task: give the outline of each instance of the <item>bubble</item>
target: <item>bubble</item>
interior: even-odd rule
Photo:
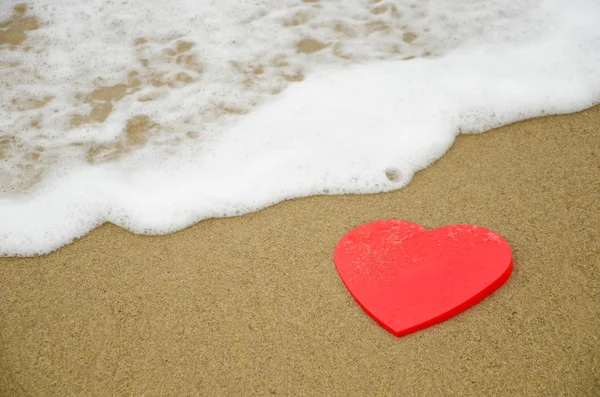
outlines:
[[[385,171],[386,178],[390,181],[393,182],[400,182],[402,179],[402,174],[400,170],[396,168],[387,168]]]

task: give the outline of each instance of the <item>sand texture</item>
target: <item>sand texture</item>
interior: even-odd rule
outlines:
[[[340,395],[438,396],[443,395],[600,396],[600,106],[580,113],[529,120],[479,135],[461,136],[443,158],[417,175],[406,188],[388,194],[315,197],[290,201],[241,217],[205,221],[172,235],[154,237],[137,235],[107,224],[68,246],[41,258],[0,258],[0,396],[37,396]],[[360,309],[343,285],[332,262],[332,250],[341,235],[360,223],[383,218],[407,219],[431,228],[450,223],[471,223],[485,226],[503,235],[513,248],[515,269],[507,283],[480,304],[443,323],[398,339],[384,330]]]

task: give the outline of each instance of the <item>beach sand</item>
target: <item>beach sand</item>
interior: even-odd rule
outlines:
[[[483,134],[460,136],[447,154],[432,166],[418,173],[406,188],[387,194],[314,197],[290,201],[241,217],[203,221],[183,231],[165,236],[140,236],[107,224],[63,249],[39,258],[0,258],[0,395],[5,396],[52,396],[323,395],[458,395],[587,396],[600,395],[600,106],[580,113],[529,120]],[[505,237],[513,249],[515,269],[507,283],[481,303],[443,323],[400,338],[393,337],[362,311],[342,284],[332,261],[332,251],[339,238],[359,223],[385,218],[408,219],[430,228],[451,223],[473,223],[493,229]]]

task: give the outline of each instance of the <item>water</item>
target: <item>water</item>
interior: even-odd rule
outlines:
[[[600,102],[600,2],[587,0],[562,1],[353,1],[148,1],[90,2],[55,0],[23,3],[3,1],[0,7],[0,166],[0,255],[32,255],[52,251],[108,221],[139,233],[169,233],[209,217],[239,215],[289,198],[318,194],[367,193],[393,190],[408,184],[414,173],[443,155],[458,133],[482,132],[507,123],[536,116],[577,111]]]

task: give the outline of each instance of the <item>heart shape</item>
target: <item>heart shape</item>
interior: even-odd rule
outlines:
[[[510,247],[500,235],[483,227],[464,224],[449,225],[429,230],[417,224],[401,220],[382,220],[363,224],[353,229],[341,238],[334,250],[334,262],[344,284],[361,307],[382,326],[396,336],[401,336],[443,321],[463,311],[482,300],[503,284],[509,277],[513,267]]]

